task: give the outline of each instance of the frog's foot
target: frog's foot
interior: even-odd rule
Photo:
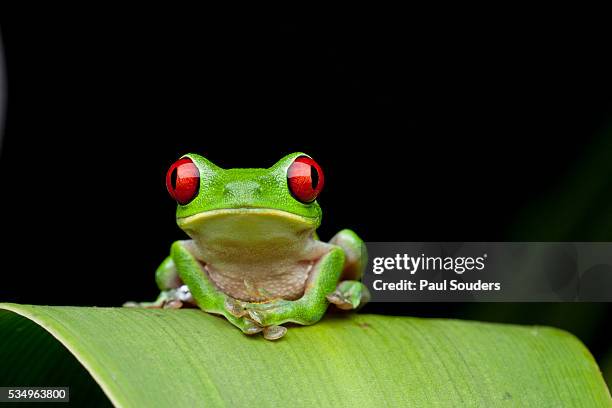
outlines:
[[[195,302],[187,286],[183,285],[175,289],[170,289],[162,291],[156,300],[152,302],[127,302],[123,304],[123,307],[131,307],[150,308],[154,309],[158,308],[177,309],[186,306],[194,306]]]
[[[270,340],[275,340],[279,339],[285,335],[287,331],[285,327],[274,325],[264,326],[259,314],[249,309],[249,304],[245,302],[234,299],[230,297],[226,297],[223,305],[226,313],[223,313],[228,320],[242,330],[246,334],[250,335],[262,332],[265,339]]]
[[[347,280],[339,283],[335,291],[328,295],[327,296],[327,300],[331,303],[335,304],[339,309],[346,310],[355,310],[362,306],[370,300],[370,293],[363,283],[351,280]]]
[[[270,340],[276,340],[281,338],[286,334],[287,330],[287,328],[283,326],[268,326],[263,328],[263,335],[265,339]]]
[[[274,339],[279,338],[286,333],[286,328],[280,326],[286,323],[296,323],[302,325],[308,325],[313,324],[320,320],[324,313],[327,307],[327,302],[304,302],[302,299],[293,301],[279,299],[263,303],[248,303],[246,307],[248,318],[264,328],[264,337],[268,339]]]

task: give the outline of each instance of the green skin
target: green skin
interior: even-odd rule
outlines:
[[[331,302],[343,310],[356,309],[368,301],[369,295],[365,286],[360,282],[367,260],[364,242],[352,230],[341,230],[328,244],[317,239],[316,230],[321,223],[322,213],[318,202],[302,203],[293,197],[287,184],[287,169],[297,157],[308,155],[293,152],[268,169],[221,169],[205,158],[195,154],[186,154],[200,170],[200,184],[198,194],[192,201],[177,208],[177,224],[191,239],[172,243],[170,254],[156,271],[156,281],[162,293],[155,302],[134,304],[128,306],[177,308],[189,303],[207,312],[222,315],[231,323],[247,334],[263,333],[265,338],[272,340],[282,337],[286,332],[285,323],[314,324],[320,320]]]

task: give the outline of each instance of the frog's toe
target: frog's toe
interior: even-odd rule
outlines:
[[[285,335],[287,331],[287,328],[282,326],[268,326],[263,328],[263,335],[265,339],[270,340],[275,340],[279,339]]]
[[[230,297],[226,297],[224,304],[225,309],[233,316],[239,318],[245,316],[247,312],[243,303],[237,300]]]
[[[219,310],[215,312],[212,312],[223,316],[232,324],[239,329],[245,334],[250,335],[254,335],[264,330],[263,326],[246,316],[242,317],[238,317],[233,315],[227,310]]]
[[[177,309],[188,306],[195,305],[195,301],[189,289],[185,284],[177,288],[165,290],[161,291],[157,299],[152,302],[128,302],[124,303],[123,307],[132,307],[156,309],[162,308],[167,309]]]
[[[343,310],[354,310],[365,304],[369,300],[370,296],[368,289],[359,281],[349,281],[342,281],[337,287],[336,290],[327,296],[327,300],[331,303],[335,304],[337,307]]]
[[[174,299],[178,300],[185,303],[195,303],[195,301],[188,286],[187,285],[183,285],[178,288],[177,288],[173,294]]]
[[[281,325],[283,321],[286,321],[287,310],[281,307],[273,309],[266,310],[258,309],[248,309],[247,311],[249,319],[255,322],[259,325],[263,327],[269,327]]]
[[[328,301],[333,304],[336,305],[339,309],[346,310],[350,310],[354,309],[353,303],[341,293],[337,291],[334,292],[326,296]]]
[[[249,316],[249,318],[256,322],[260,325],[264,325],[268,317],[268,315],[266,312],[253,309],[249,309],[247,312]]]
[[[252,320],[247,318],[243,318],[243,323],[242,327],[240,327],[243,332],[248,335],[251,335],[256,334],[264,330],[264,327],[263,327],[256,322]]]
[[[245,311],[249,318],[261,326],[277,326],[287,321],[294,314],[296,303],[295,301],[289,301],[281,299],[271,301],[262,303],[244,303]]]
[[[183,303],[181,300],[175,299],[174,299],[166,301],[163,305],[163,308],[166,309],[180,309],[182,306],[183,308]]]

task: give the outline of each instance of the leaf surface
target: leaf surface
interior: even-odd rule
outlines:
[[[247,337],[221,318],[194,309],[168,310],[36,306],[0,304],[0,385],[71,385],[71,401],[103,405],[111,402],[120,407],[225,406],[307,406],[530,407],[612,407],[612,401],[599,369],[589,352],[576,337],[557,329],[449,320],[351,314],[331,316],[310,327],[291,327],[284,338],[275,342],[266,341],[261,336]],[[96,382],[108,399],[97,389]]]

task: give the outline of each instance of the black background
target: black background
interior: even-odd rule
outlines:
[[[391,25],[385,21],[316,23],[212,21],[160,15],[153,18],[119,13],[102,17],[89,14],[74,18],[62,13],[0,21],[7,67],[8,103],[6,127],[0,154],[1,300],[24,303],[116,306],[127,300],[153,300],[157,294],[153,273],[174,240],[185,237],[174,223],[175,204],[167,195],[163,180],[167,167],[184,152],[201,153],[221,167],[268,167],[288,152],[306,151],[320,163],[326,173],[326,188],[319,201],[325,211],[320,235],[325,240],[344,227],[354,228],[366,241],[484,241],[507,240],[612,240],[612,233],[594,236],[578,228],[561,237],[553,232],[566,218],[542,215],[540,229],[521,228],[522,214],[535,202],[546,201],[565,186],[578,163],[585,161],[594,145],[610,150],[608,130],[612,119],[612,69],[600,32],[491,22],[481,26]],[[539,317],[536,305],[507,317],[507,305],[489,305],[494,312],[481,318],[501,321],[564,325],[561,316],[590,310],[590,305],[555,305],[552,318]],[[366,306],[370,312],[432,316],[474,317],[460,304],[380,304]],[[605,347],[595,335],[588,345],[597,352]],[[605,315],[610,308],[594,310]]]

